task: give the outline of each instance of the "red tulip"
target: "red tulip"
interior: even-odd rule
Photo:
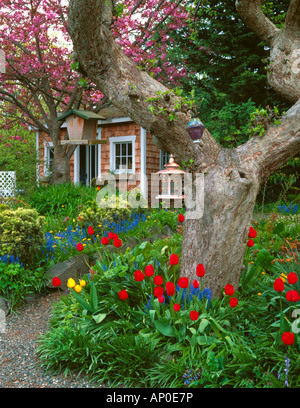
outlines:
[[[164,292],[164,290],[162,286],[158,286],[154,288],[154,296],[158,298],[162,296]]]
[[[180,309],[180,305],[176,303],[175,303],[173,307],[174,309],[174,311],[179,311]]]
[[[82,244],[80,243],[77,244],[77,249],[78,251],[82,251],[84,249]]]
[[[153,280],[154,280],[154,284],[158,286],[163,284],[163,280],[162,276],[158,275],[156,276],[155,276]]]
[[[101,239],[101,243],[102,245],[106,245],[109,244],[109,239],[106,237],[102,237]]]
[[[111,232],[109,232],[108,235],[108,239],[111,240],[113,239],[113,235],[115,235]]]
[[[88,228],[88,234],[90,235],[94,235],[94,231],[92,227],[90,225]]]
[[[173,265],[177,265],[179,263],[179,259],[178,255],[174,254],[171,254],[170,259],[170,264]]]
[[[250,227],[248,235],[249,238],[255,238],[257,236],[257,232],[255,231],[253,227]]]
[[[196,275],[199,277],[204,277],[205,273],[205,269],[203,265],[202,264],[198,264],[196,268]]]
[[[145,277],[141,270],[138,270],[134,272],[134,277],[136,281],[143,281]]]
[[[173,283],[171,282],[166,282],[166,291],[168,296],[173,296],[175,293],[175,287]]]
[[[195,279],[193,282],[193,286],[195,289],[199,288],[199,282]]]
[[[249,247],[253,247],[254,246],[254,242],[251,238],[249,241],[248,239],[247,246]]]
[[[231,284],[227,284],[224,289],[225,290],[225,294],[229,296],[232,296],[234,293],[234,288]]]
[[[191,310],[190,315],[191,320],[195,321],[197,320],[199,316],[199,312],[193,311],[192,312]]]
[[[52,285],[55,287],[57,287],[61,285],[61,281],[60,278],[56,277],[55,277],[53,278],[52,279]]]
[[[291,290],[293,291],[289,291],[286,293],[286,297],[287,301],[294,302],[298,302],[300,299],[299,293],[295,290]]]
[[[163,303],[164,301],[164,296],[162,296],[158,297],[158,299],[159,303]]]
[[[113,239],[114,240],[118,239],[118,235],[115,233],[114,232],[112,240]]]
[[[292,272],[287,275],[287,279],[289,284],[295,284],[298,280],[297,274],[293,272]]]
[[[274,290],[278,292],[282,292],[284,289],[284,285],[283,281],[279,278],[277,278],[274,282]]]
[[[119,239],[115,239],[114,241],[114,245],[117,249],[118,248],[122,246],[122,240],[118,238]]]
[[[154,269],[152,265],[150,264],[146,266],[145,269],[145,274],[148,278],[149,277],[153,276],[154,272]]]
[[[126,290],[124,289],[120,291],[119,290],[118,294],[121,300],[126,300],[128,298],[128,294]]]
[[[238,299],[233,297],[232,298],[231,296],[230,301],[229,303],[232,308],[236,307],[238,303]]]
[[[182,277],[178,279],[178,286],[183,289],[188,287],[189,283],[189,281],[188,277]]]
[[[185,218],[183,214],[179,214],[178,219],[179,222],[183,222],[185,219]]]
[[[292,345],[294,342],[294,333],[292,332],[284,332],[282,335],[282,342],[286,345]]]

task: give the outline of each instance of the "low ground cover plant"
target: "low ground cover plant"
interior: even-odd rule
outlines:
[[[15,312],[17,308],[21,306],[21,305],[28,296],[44,293],[46,289],[45,285],[47,280],[45,276],[45,272],[43,268],[37,268],[34,270],[27,269],[17,262],[15,263],[12,262],[8,263],[0,260],[0,296],[11,303],[11,311]]]

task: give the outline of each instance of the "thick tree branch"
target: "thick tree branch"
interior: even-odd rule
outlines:
[[[273,173],[288,161],[292,157],[300,151],[300,98],[297,103],[290,109],[288,111],[286,115],[282,117],[282,121],[279,125],[275,125],[269,128],[263,137],[256,137],[236,149],[237,154],[238,153],[241,165],[252,170],[258,178],[260,184],[267,180],[272,173]]]
[[[139,69],[123,52],[115,42],[110,28],[112,19],[112,13],[111,4],[104,0],[92,0],[87,3],[85,0],[73,0],[69,7],[69,30],[82,71],[93,81],[101,92],[108,97],[115,106],[156,137],[157,144],[166,151],[173,153],[177,161],[195,158],[196,154],[193,144],[185,130],[191,115],[191,111],[187,109],[176,112],[176,119],[170,123],[168,114],[175,110],[176,103],[180,101],[177,96],[160,83],[152,78],[145,72]],[[203,138],[204,143],[201,149],[203,161],[212,162],[218,154],[220,149],[216,141],[206,132]],[[161,109],[165,114],[157,114],[149,109],[154,105],[153,99],[166,92],[167,96],[155,101],[155,109],[156,113]]]
[[[271,46],[278,35],[280,31],[265,15],[262,10],[261,6],[262,2],[261,0],[236,0],[236,9],[239,14],[247,26],[258,36],[267,44]]]
[[[300,0],[290,0],[290,2],[288,10],[286,16],[285,23],[283,29],[286,33],[291,35],[293,36],[298,35],[296,36],[300,37]]]

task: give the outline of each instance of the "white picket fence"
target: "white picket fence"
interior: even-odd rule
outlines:
[[[0,171],[0,197],[11,197],[15,196],[16,186],[16,172],[14,171]]]

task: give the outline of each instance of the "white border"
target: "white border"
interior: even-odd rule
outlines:
[[[146,198],[147,192],[147,188],[146,161],[146,131],[145,129],[141,127],[140,130],[140,135],[141,141],[140,139],[141,159],[141,173],[140,190],[143,196]]]

